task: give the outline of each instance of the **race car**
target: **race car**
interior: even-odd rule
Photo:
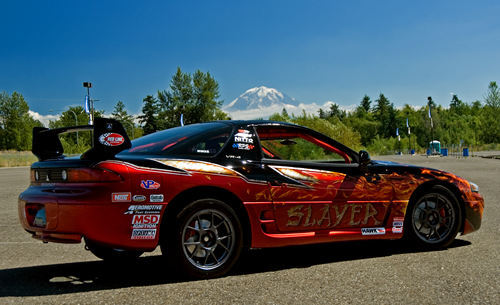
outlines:
[[[210,278],[224,275],[235,266],[243,252],[251,248],[265,248],[341,241],[406,238],[413,244],[430,248],[448,247],[458,234],[467,234],[480,228],[484,202],[477,185],[453,174],[433,169],[395,163],[371,160],[367,151],[357,152],[322,134],[308,128],[288,123],[261,120],[247,121],[220,121],[182,126],[161,131],[130,141],[122,125],[114,119],[97,118],[94,125],[53,129],[35,128],[33,132],[33,152],[40,160],[31,166],[31,184],[18,198],[19,215],[22,226],[35,238],[45,242],[80,243],[84,239],[87,249],[102,259],[116,261],[133,259],[160,246],[164,256],[181,274],[194,278]],[[90,129],[93,133],[93,147],[79,157],[64,157],[59,134]]]

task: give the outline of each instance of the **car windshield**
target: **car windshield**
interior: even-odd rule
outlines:
[[[122,152],[122,154],[147,154],[202,155],[211,156],[217,154],[228,139],[232,129],[228,124],[214,122],[210,123],[196,124],[173,128],[153,133],[137,139],[133,140],[131,148]]]

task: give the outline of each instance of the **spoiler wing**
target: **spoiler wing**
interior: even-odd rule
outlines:
[[[34,155],[38,157],[39,161],[50,159],[56,159],[62,156],[64,151],[59,138],[59,134],[70,133],[80,131],[84,131],[93,130],[93,143],[92,148],[87,151],[82,155],[82,159],[99,160],[103,160],[114,157],[118,153],[131,147],[131,142],[125,130],[120,122],[116,120],[108,118],[96,118],[93,125],[87,125],[50,129],[42,127],[35,127],[33,130],[32,151]]]

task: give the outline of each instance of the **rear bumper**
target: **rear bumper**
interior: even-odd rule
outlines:
[[[19,196],[18,209],[20,223],[25,230],[32,234],[33,238],[46,242],[69,243],[80,243],[82,237],[107,246],[127,250],[133,250],[152,251],[157,247],[159,238],[159,223],[161,223],[161,216],[164,209],[164,205],[156,205],[159,209],[154,212],[160,219],[158,225],[154,226],[155,234],[142,238],[135,238],[134,231],[138,230],[133,224],[134,213],[129,211],[129,207],[135,203],[117,203],[97,201],[81,203],[74,202],[68,203],[61,203],[61,198],[56,198],[50,195],[45,195],[29,189]],[[33,215],[30,216],[27,207],[34,207],[38,209],[44,209],[45,223],[38,223],[33,220]]]

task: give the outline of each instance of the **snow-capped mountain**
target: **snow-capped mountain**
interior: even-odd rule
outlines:
[[[263,86],[252,88],[247,90],[237,98],[227,105],[222,108],[222,109],[229,114],[232,119],[255,119],[260,118],[267,119],[271,115],[275,113],[281,113],[284,108],[290,114],[300,115],[304,110],[309,114],[316,114],[320,108],[327,110],[333,102],[332,101],[328,101],[321,105],[314,103],[303,103],[273,88],[270,88]]]
[[[246,91],[222,109],[225,111],[231,113],[237,111],[255,110],[259,109],[278,108],[286,108],[286,105],[299,106],[299,102],[285,94],[273,88],[269,88],[264,86],[252,88]]]

